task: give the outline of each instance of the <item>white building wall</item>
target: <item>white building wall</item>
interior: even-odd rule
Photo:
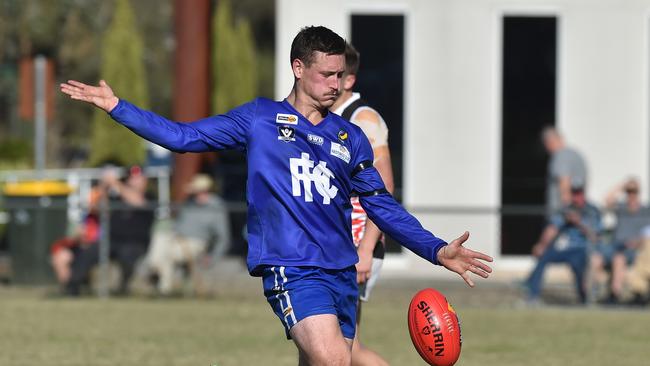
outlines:
[[[648,54],[650,14],[650,0],[570,0],[542,1],[517,0],[503,1],[477,0],[409,0],[395,1],[359,0],[353,1],[277,0],[276,98],[283,98],[289,93],[293,80],[288,58],[291,40],[304,25],[325,25],[349,39],[350,14],[385,13],[405,15],[405,138],[404,204],[411,208],[448,206],[482,209],[489,213],[476,215],[417,213],[424,225],[443,238],[451,239],[468,229],[472,233],[471,246],[499,258],[499,218],[495,210],[500,206],[501,146],[501,25],[503,15],[554,15],[558,17],[558,37],[557,124],[569,143],[582,151],[588,161],[590,174],[589,196],[600,203],[608,188],[632,173],[640,177],[644,188],[648,186]],[[409,268],[420,267],[420,260],[409,256],[393,262]],[[512,264],[511,259],[500,262]]]

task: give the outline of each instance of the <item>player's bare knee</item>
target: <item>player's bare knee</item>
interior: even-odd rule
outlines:
[[[343,351],[339,352],[335,355],[331,354],[325,355],[326,356],[322,359],[323,363],[318,365],[337,366],[351,366],[352,358],[351,352],[347,348]]]
[[[347,348],[337,347],[335,348],[329,347],[313,351],[308,354],[301,353],[300,358],[300,365],[319,366],[351,366],[351,352]]]

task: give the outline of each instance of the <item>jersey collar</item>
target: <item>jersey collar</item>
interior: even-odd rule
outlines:
[[[328,110],[328,112],[321,122],[316,125],[313,125],[306,117],[296,110],[294,106],[285,98],[286,99],[283,99],[281,103],[288,109],[293,113],[295,113],[298,117],[299,115],[299,120],[302,120],[308,125],[315,128],[320,128],[321,126],[325,124],[325,122],[329,120],[332,113],[332,112]]]
[[[350,105],[360,98],[360,94],[356,92],[353,92],[351,97],[347,100],[341,105],[332,112],[336,113],[338,115],[342,115],[343,111]]]

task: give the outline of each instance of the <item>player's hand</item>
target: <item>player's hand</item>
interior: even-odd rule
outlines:
[[[372,253],[367,253],[364,251],[359,251],[358,253],[359,257],[359,261],[356,265],[357,275],[357,282],[360,284],[367,282],[371,275],[372,261],[373,258]]]
[[[70,96],[72,99],[79,100],[92,104],[108,112],[112,111],[117,105],[119,101],[108,84],[104,80],[100,80],[99,86],[90,86],[74,80],[70,80],[66,83],[61,83],[60,88],[62,92]]]
[[[464,234],[439,250],[437,257],[439,263],[451,271],[458,273],[470,287],[474,287],[474,283],[470,277],[469,273],[471,272],[486,279],[492,271],[492,268],[478,259],[488,262],[494,261],[491,256],[465,248],[463,244],[469,237],[469,232],[466,231]]]

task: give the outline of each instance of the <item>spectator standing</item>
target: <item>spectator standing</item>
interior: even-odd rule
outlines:
[[[586,186],[587,180],[587,167],[585,161],[579,152],[572,148],[566,146],[564,139],[554,127],[547,127],[543,129],[542,136],[543,143],[550,156],[547,175],[546,210],[547,219],[552,215],[571,203],[571,187],[582,187]]]

